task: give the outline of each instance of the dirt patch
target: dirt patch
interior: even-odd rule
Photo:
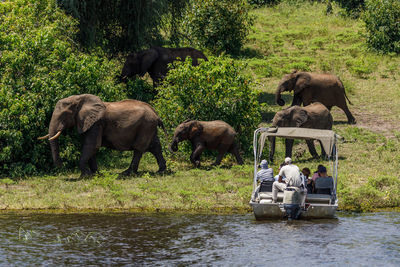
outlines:
[[[400,122],[387,119],[383,118],[376,114],[370,113],[367,111],[362,111],[358,109],[353,108],[352,111],[354,117],[356,118],[357,122],[356,126],[360,128],[364,128],[372,131],[378,133],[382,134],[387,137],[391,138],[395,137],[394,132],[400,132]]]

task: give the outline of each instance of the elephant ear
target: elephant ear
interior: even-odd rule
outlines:
[[[203,130],[203,126],[197,121],[195,121],[190,125],[188,139],[192,139],[192,138],[201,134]]]
[[[141,71],[140,75],[143,76],[148,70],[154,62],[159,56],[159,54],[156,49],[153,48],[145,51],[144,50],[141,60]]]
[[[86,94],[88,95],[82,95],[80,108],[78,110],[76,121],[79,134],[86,132],[92,125],[103,117],[105,113],[106,108],[104,104],[98,96],[92,95]]]
[[[307,111],[301,108],[297,108],[299,109],[295,109],[292,117],[295,123],[296,127],[302,127],[307,121],[309,117]]]
[[[295,73],[296,77],[296,82],[294,86],[294,94],[298,94],[299,93],[303,90],[308,86],[311,79],[310,75],[308,73],[304,73],[300,72],[301,73]]]

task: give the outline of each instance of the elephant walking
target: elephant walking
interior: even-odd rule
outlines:
[[[329,74],[318,74],[306,72],[299,72],[295,71],[287,75],[286,74],[280,82],[275,95],[277,104],[282,106],[286,103],[281,97],[281,93],[285,91],[294,91],[292,106],[302,104],[306,106],[314,102],[319,102],[325,105],[330,111],[333,106],[337,106],[344,111],[350,124],[355,124],[356,120],[351,113],[347,105],[346,99],[351,103],[347,96],[342,82],[337,76]]]
[[[153,108],[146,103],[135,100],[125,100],[117,102],[102,102],[99,97],[89,94],[83,94],[81,95],[75,95],[62,99],[58,101],[53,112],[49,127],[49,131],[47,135],[38,139],[49,138],[54,163],[59,167],[62,163],[59,154],[59,149],[58,138],[65,129],[76,126],[78,131],[83,137],[83,141],[79,167],[81,171],[81,176],[91,175],[97,171],[97,163],[95,154],[101,146],[121,151],[134,150],[134,155],[130,167],[121,175],[129,175],[133,172],[137,172],[140,159],[144,153],[148,151],[152,153],[157,160],[160,173],[166,169],[166,163],[163,157],[161,146],[157,133],[157,126],[164,128],[163,123]]]
[[[322,103],[316,102],[304,107],[297,106],[293,106],[283,110],[277,112],[273,119],[272,125],[279,127],[296,127],[318,129],[332,130],[333,121],[332,117],[329,111]],[[285,157],[292,157],[292,149],[294,141],[293,139],[285,139],[285,149],[286,147]],[[313,140],[306,140],[307,145],[312,156],[314,157],[318,157],[318,153],[316,152]],[[275,151],[275,137],[270,137],[270,160],[272,163]],[[326,155],[322,145],[321,146],[321,155],[324,156]]]
[[[200,165],[200,157],[204,149],[217,150],[218,154],[214,165],[219,165],[225,153],[229,152],[235,156],[238,164],[242,165],[243,161],[239,153],[238,147],[235,141],[236,132],[230,125],[223,121],[215,120],[217,121],[205,121],[187,120],[176,127],[172,142],[170,146],[172,151],[178,151],[178,143],[188,139],[191,142],[193,151],[190,157],[191,162],[197,167]]]
[[[199,64],[198,59],[202,59],[207,61],[207,57],[200,51],[190,47],[184,48],[171,48],[155,47],[150,49],[142,51],[136,54],[129,55],[126,60],[122,70],[121,76],[121,80],[125,82],[127,78],[135,77],[133,76],[138,75],[141,77],[147,72],[148,72],[153,81],[153,85],[156,87],[163,79],[166,75],[168,70],[168,64],[176,60],[185,60],[187,56],[192,58],[192,64],[195,66]]]

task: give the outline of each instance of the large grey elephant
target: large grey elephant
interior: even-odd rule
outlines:
[[[243,161],[239,153],[238,147],[235,141],[236,132],[228,123],[219,120],[213,121],[205,121],[187,120],[176,127],[171,145],[170,146],[172,151],[178,151],[178,143],[187,140],[191,142],[193,151],[190,157],[191,162],[197,167],[200,165],[200,157],[204,149],[217,150],[218,154],[215,163],[212,165],[219,165],[225,153],[229,152],[233,154],[239,164],[243,164]]]
[[[95,154],[101,146],[121,151],[134,150],[134,155],[130,167],[120,175],[129,175],[133,172],[137,172],[138,166],[143,153],[149,151],[156,157],[160,173],[166,169],[166,163],[163,157],[160,142],[157,133],[157,126],[164,128],[163,123],[153,108],[146,103],[134,100],[125,100],[117,102],[103,102],[99,97],[89,94],[83,94],[81,95],[75,95],[59,100],[56,105],[50,122],[48,134],[38,139],[49,138],[54,163],[59,167],[62,163],[59,154],[59,149],[58,138],[65,129],[76,126],[78,131],[82,136],[83,141],[79,166],[82,176],[91,175],[97,171],[97,163]]]
[[[136,75],[143,76],[147,72],[148,72],[153,81],[154,86],[158,85],[166,75],[168,70],[168,64],[176,60],[185,60],[187,56],[192,58],[192,64],[195,66],[199,64],[198,58],[207,61],[207,57],[200,51],[190,47],[184,48],[173,48],[153,47],[153,48],[129,55],[126,60],[122,70],[121,76],[121,80],[125,81],[129,78],[133,77]]]
[[[314,102],[319,102],[325,105],[330,111],[333,106],[341,108],[345,113],[349,123],[354,124],[356,120],[351,113],[346,103],[346,99],[350,102],[347,96],[342,82],[337,76],[329,74],[320,74],[305,72],[299,72],[295,71],[284,76],[280,82],[276,92],[276,103],[282,106],[286,103],[281,97],[281,93],[285,91],[294,91],[292,106],[302,104],[306,106]]]
[[[277,112],[273,119],[272,124],[273,126],[282,127],[296,127],[318,129],[322,129],[331,130],[333,123],[333,119],[329,111],[322,103],[316,102],[304,107],[297,106],[293,106],[283,110]],[[285,155],[287,157],[292,157],[292,149],[294,141],[293,139],[285,139],[285,146],[286,150]],[[306,140],[307,145],[312,156],[314,157],[318,157],[318,153],[316,152],[313,140]],[[275,151],[275,137],[270,137],[270,160],[272,163]],[[321,155],[325,156],[326,154],[321,144]]]

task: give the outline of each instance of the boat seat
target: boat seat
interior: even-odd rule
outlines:
[[[275,181],[262,181],[260,185],[259,193],[260,192],[272,192],[272,186],[274,182]]]
[[[322,204],[330,204],[332,197],[331,195],[327,194],[308,194],[307,193],[305,202],[307,203]]]
[[[315,180],[315,193],[320,194],[326,194],[330,195],[332,193],[333,189],[333,178],[331,177],[320,177]]]
[[[259,194],[259,198],[260,200],[265,199],[271,199],[272,201],[272,192],[260,192]],[[283,200],[284,193],[282,192],[278,192],[277,199],[278,202],[282,202]]]

